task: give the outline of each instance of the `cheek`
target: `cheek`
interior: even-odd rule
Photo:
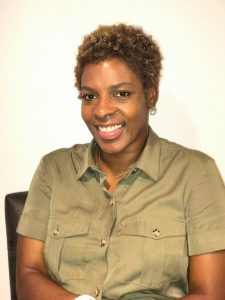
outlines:
[[[148,106],[144,103],[138,103],[137,105],[130,107],[126,110],[126,115],[129,116],[129,119],[135,119],[135,121],[144,122],[145,122],[146,118],[146,116],[147,118],[149,113]]]
[[[81,105],[81,116],[84,121],[84,122],[88,122],[88,121],[90,118],[90,112],[87,106]]]

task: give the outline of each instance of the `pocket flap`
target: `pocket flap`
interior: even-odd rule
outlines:
[[[184,236],[185,234],[185,225],[183,221],[179,220],[171,220],[159,218],[154,218],[150,219],[136,219],[129,222],[127,222],[121,225],[121,234],[124,235],[129,235],[140,236],[149,237],[154,239],[158,239],[175,236]]]
[[[90,221],[86,219],[71,219],[67,221],[59,219],[51,219],[49,220],[48,229],[48,233],[52,238],[57,239],[87,234],[89,230]]]

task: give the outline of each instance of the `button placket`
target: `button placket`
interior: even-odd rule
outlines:
[[[115,198],[113,196],[110,200],[110,206],[114,206],[116,202]]]
[[[95,297],[98,297],[100,293],[100,288],[97,286],[94,292]]]
[[[60,233],[59,226],[57,226],[55,230],[53,232],[53,236],[57,237],[57,235],[58,237]]]

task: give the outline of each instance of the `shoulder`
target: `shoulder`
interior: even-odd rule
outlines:
[[[181,161],[197,165],[200,167],[201,165],[203,166],[207,164],[208,162],[213,160],[214,159],[207,154],[201,151],[187,147],[184,146],[179,144],[172,141],[170,141],[164,138],[159,138],[161,149],[161,153],[165,158],[165,156],[172,157],[176,157]]]
[[[57,149],[48,153],[42,157],[40,165],[43,165],[45,169],[52,170],[61,169],[59,170],[67,169],[73,167],[74,169],[74,163],[77,164],[81,164],[85,161],[89,151],[90,145],[90,143],[87,143],[83,144],[76,144],[71,147],[67,148],[63,148]]]
[[[175,177],[184,178],[192,185],[193,185],[200,180],[211,173],[217,172],[217,168],[214,159],[205,153],[201,151],[183,146],[179,144],[169,140],[162,138],[157,137],[158,141],[157,142],[160,146],[160,166],[161,174],[163,174],[169,170],[171,171],[171,176]]]
[[[85,152],[87,152],[90,146],[90,143],[87,143],[83,144],[76,144],[71,147],[57,149],[48,153],[43,156],[43,159],[49,161],[55,161],[62,160],[68,158],[68,156],[74,155],[79,157],[80,155],[84,155]]]

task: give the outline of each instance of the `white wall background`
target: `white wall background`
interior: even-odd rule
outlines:
[[[42,155],[54,149],[90,140],[90,136],[80,117],[80,104],[73,86],[73,71],[76,48],[84,34],[88,33],[99,24],[110,24],[116,22],[125,22],[142,25],[146,31],[152,34],[160,44],[164,57],[164,68],[158,106],[158,114],[151,119],[153,129],[161,135],[184,145],[201,150],[214,157],[224,178],[225,178],[225,17],[225,0],[114,0],[110,1],[102,0],[65,0],[0,0],[0,152],[0,285],[1,297],[5,300],[10,300],[4,216],[4,197],[6,193],[27,190],[34,171]]]

